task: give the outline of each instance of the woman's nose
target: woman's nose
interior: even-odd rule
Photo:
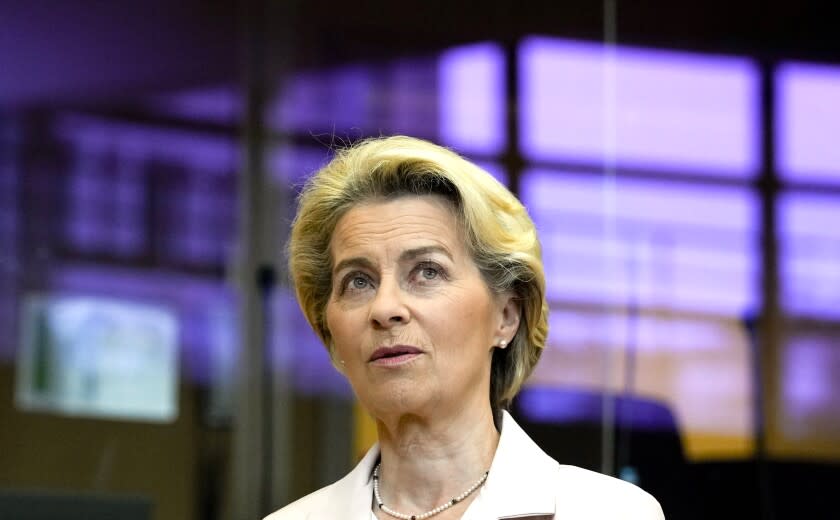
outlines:
[[[392,280],[382,280],[377,290],[376,295],[372,302],[370,310],[370,319],[374,327],[386,329],[402,324],[408,323],[410,319],[410,315],[403,299],[404,295],[398,283]]]

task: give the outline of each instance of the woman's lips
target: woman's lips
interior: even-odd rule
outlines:
[[[424,352],[420,349],[415,347],[403,345],[397,345],[392,347],[381,347],[373,352],[369,359],[369,363],[382,366],[395,365],[403,363],[413,359]]]

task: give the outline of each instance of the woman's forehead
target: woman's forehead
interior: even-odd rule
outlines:
[[[441,197],[433,196],[412,196],[393,199],[370,201],[356,205],[344,214],[338,222],[333,233],[330,246],[333,257],[365,252],[387,252],[404,256],[412,251],[431,253],[438,250],[451,257],[456,256],[464,250],[463,235],[455,213],[450,203]]]

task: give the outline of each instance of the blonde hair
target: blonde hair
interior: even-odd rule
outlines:
[[[495,414],[507,406],[534,368],[545,344],[548,326],[548,310],[545,298],[545,282],[540,246],[534,225],[522,204],[501,184],[485,171],[449,150],[424,140],[403,136],[395,136],[365,140],[337,152],[333,159],[309,178],[302,190],[288,245],[289,270],[299,303],[308,321],[332,354],[332,343],[325,316],[326,306],[332,290],[330,241],[338,220],[352,207],[371,198],[391,198],[406,195],[441,195],[452,203],[464,231],[467,248],[490,289],[498,294],[511,290],[520,305],[520,327],[506,349],[494,348],[491,369],[490,400]]]

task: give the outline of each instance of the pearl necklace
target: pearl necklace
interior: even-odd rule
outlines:
[[[382,463],[378,463],[374,470],[373,476],[374,484],[374,495],[379,509],[391,516],[397,518],[404,520],[423,520],[440,513],[446,510],[465,499],[470,495],[484,483],[488,477],[489,470],[484,472],[483,476],[466,491],[441,505],[425,513],[414,515],[410,515],[398,512],[389,508],[383,502],[379,490],[379,470]]]

